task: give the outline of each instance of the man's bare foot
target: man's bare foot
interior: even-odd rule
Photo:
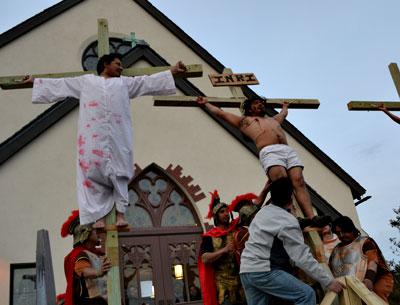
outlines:
[[[123,213],[117,212],[116,221],[116,226],[119,227],[123,227],[128,226],[128,222],[125,220],[124,215]]]
[[[100,219],[93,224],[93,228],[96,229],[104,229],[105,227],[105,219],[104,217]]]

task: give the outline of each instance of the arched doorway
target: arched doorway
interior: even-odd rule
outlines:
[[[168,305],[185,303],[196,304],[202,303],[201,298],[197,264],[197,256],[203,230],[200,219],[196,212],[193,199],[181,184],[169,173],[155,164],[152,164],[137,174],[129,187],[130,205],[126,213],[126,218],[133,228],[130,232],[120,232],[119,237],[122,286],[125,305]]]

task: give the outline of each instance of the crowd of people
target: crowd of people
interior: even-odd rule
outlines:
[[[299,221],[293,214],[293,204],[292,200],[293,188],[289,178],[283,177],[270,184],[271,202],[260,207],[255,203],[256,194],[247,194],[236,197],[230,205],[220,202],[219,197],[212,196],[209,215],[213,217],[215,227],[204,235],[199,257],[201,283],[204,305],[223,304],[241,305],[282,304],[282,300],[291,302],[288,304],[316,304],[316,295],[314,290],[296,277],[296,269],[300,269],[320,284],[323,289],[338,293],[346,287],[336,278],[343,276],[354,276],[361,280],[367,288],[374,292],[388,304],[388,298],[393,289],[393,277],[378,246],[372,238],[362,235],[348,216],[340,216],[331,223],[319,229],[324,248],[324,253],[332,273],[327,272],[313,256],[309,248],[305,243]],[[232,221],[229,211],[237,211],[240,215]],[[243,292],[246,298],[242,298]]]

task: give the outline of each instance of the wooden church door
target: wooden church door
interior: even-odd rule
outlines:
[[[197,256],[200,244],[202,229],[200,220],[193,206],[193,201],[184,189],[165,171],[153,163],[137,175],[130,185],[129,195],[130,199],[130,205],[126,213],[126,218],[133,229],[129,232],[119,232],[121,277],[123,292],[123,299],[126,305],[169,305],[185,303],[194,304],[202,304],[197,264]]]

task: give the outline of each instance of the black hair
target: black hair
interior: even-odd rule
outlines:
[[[271,197],[272,203],[280,207],[283,207],[289,203],[293,193],[293,188],[292,183],[288,177],[283,177],[278,179],[273,182],[272,183],[270,187]]]
[[[243,113],[246,117],[247,116],[251,115],[250,110],[251,110],[251,106],[253,102],[258,100],[263,102],[265,107],[266,105],[266,99],[254,96],[247,99],[243,102]]]
[[[341,216],[336,219],[335,219],[333,223],[333,227],[332,227],[334,232],[336,231],[336,227],[340,227],[342,231],[342,232],[351,233],[352,233],[356,236],[360,235],[360,231],[356,228],[353,222],[350,217],[345,216]]]
[[[97,64],[97,72],[99,76],[104,70],[106,64],[110,64],[114,59],[117,59],[122,60],[122,55],[118,53],[112,53],[104,55],[99,59],[99,60]]]

